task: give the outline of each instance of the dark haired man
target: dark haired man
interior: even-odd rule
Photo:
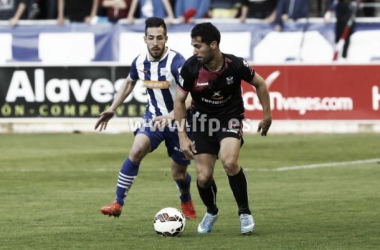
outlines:
[[[248,203],[248,191],[245,173],[239,165],[238,160],[240,149],[243,143],[242,132],[242,122],[244,118],[244,105],[241,90],[241,81],[244,80],[255,87],[263,108],[264,119],[258,124],[258,130],[265,137],[272,122],[268,90],[265,82],[262,77],[253,70],[245,60],[230,54],[225,54],[220,51],[219,46],[221,36],[219,30],[210,23],[202,23],[196,25],[191,32],[191,43],[193,47],[193,56],[186,61],[181,71],[181,80],[179,84],[174,106],[175,120],[182,125],[186,114],[185,101],[190,91],[193,101],[193,118],[192,130],[195,144],[187,137],[185,128],[179,125],[179,134],[181,149],[187,157],[195,159],[198,179],[197,184],[200,197],[207,208],[207,212],[198,227],[198,233],[202,234],[210,232],[218,216],[218,208],[216,202],[217,187],[213,178],[213,174],[216,160],[220,150],[220,156],[224,169],[228,176],[230,186],[237,202],[242,234],[251,234],[255,227],[254,221]]]
[[[96,130],[100,125],[100,131],[106,129],[108,121],[113,117],[117,108],[128,96],[132,91],[137,81],[142,80],[147,88],[148,104],[145,113],[143,126],[135,131],[136,136],[131,150],[128,157],[123,164],[119,173],[116,191],[116,197],[115,201],[101,208],[101,212],[106,215],[118,217],[121,213],[124,200],[137,177],[140,163],[145,156],[156,149],[162,141],[165,141],[169,156],[172,158],[172,175],[180,191],[181,206],[183,212],[186,217],[192,219],[196,218],[196,214],[191,197],[190,190],[191,177],[187,172],[187,166],[191,163],[180,150],[178,135],[171,121],[174,119],[173,110],[176,87],[180,77],[180,71],[185,60],[182,55],[168,48],[166,45],[168,39],[166,26],[164,20],[160,18],[153,17],[146,19],[145,34],[144,40],[147,45],[148,51],[136,57],[132,63],[131,69],[129,75],[119,90],[112,104],[108,110],[102,113],[95,126]]]

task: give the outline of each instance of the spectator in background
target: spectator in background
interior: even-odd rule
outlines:
[[[277,3],[277,0],[241,0],[241,4],[242,4],[240,20],[244,23],[245,22],[247,18],[263,19],[267,19],[265,20],[270,23],[274,22],[275,18],[275,11]]]
[[[139,3],[139,14],[140,18],[144,18],[145,19],[151,17],[153,17],[164,18],[167,25],[171,25],[173,18],[174,20],[173,8],[172,10],[171,4],[169,0],[132,0],[131,6],[129,12],[127,19],[129,24],[133,24],[134,22],[134,15],[138,5]]]
[[[309,16],[310,4],[309,0],[278,0],[278,3],[276,8],[276,12],[275,27],[276,31],[281,31],[283,28],[283,22],[288,20],[291,19],[296,20],[300,18],[306,18]]]
[[[41,10],[42,4],[40,0],[33,0],[28,2],[30,3],[29,8],[30,10],[28,15],[28,19],[34,20],[37,19],[41,19],[42,17],[42,12]],[[42,18],[45,19],[47,18]]]
[[[27,17],[28,1],[29,0],[0,0],[0,20],[9,20],[9,25],[13,27],[17,25],[19,20],[21,19],[25,19]]]
[[[329,22],[333,15],[335,14],[336,18],[335,33],[335,43],[338,43],[342,36],[345,28],[352,14],[353,9],[350,0],[327,0],[328,9],[324,17],[326,22]],[[346,59],[351,36],[353,32],[354,26],[355,28],[355,23],[353,22],[348,33],[343,46],[342,57]]]
[[[58,1],[56,0],[45,0],[45,5],[41,8],[44,15],[46,19],[56,19],[58,15],[57,6]]]
[[[208,14],[210,18],[233,18],[237,17],[239,10],[241,6],[240,0],[212,0],[211,2],[209,14]]]
[[[122,19],[127,17],[130,9],[132,0],[100,0],[100,8],[103,8],[107,17],[110,22],[116,22],[120,19]]]
[[[363,7],[362,12],[362,16],[367,17],[375,17],[376,15],[376,7],[372,7],[366,6],[368,7]],[[373,4],[376,2],[373,0],[362,0],[361,3],[367,4],[365,3]]]
[[[175,7],[175,17],[180,19],[181,24],[182,23],[194,23],[195,18],[196,19],[203,18],[207,17],[208,12],[210,8],[210,0],[177,0]]]
[[[92,19],[96,16],[99,4],[99,0],[58,0],[58,13],[57,24],[60,25],[64,24],[65,17],[72,22],[84,22],[90,24]]]
[[[57,19],[57,0],[31,0],[30,5],[30,9],[28,19],[34,20],[39,19],[44,19],[42,20],[49,19]]]

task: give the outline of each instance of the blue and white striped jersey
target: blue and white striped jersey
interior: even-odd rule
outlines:
[[[155,116],[165,115],[171,112],[174,107],[174,101],[176,89],[179,82],[180,74],[181,69],[186,59],[179,53],[169,48],[161,60],[156,62],[149,61],[148,52],[143,53],[136,57],[132,63],[130,74],[130,78],[133,80],[141,80],[147,83],[152,83],[157,84],[169,82],[170,83],[170,87],[166,89],[152,88],[147,88],[147,93],[148,99],[147,110]]]

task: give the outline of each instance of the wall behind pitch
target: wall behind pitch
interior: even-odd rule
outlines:
[[[1,81],[0,88],[0,118],[50,118],[54,117],[65,118],[85,118],[98,117],[100,113],[109,107],[117,91],[129,72],[129,67],[87,67],[10,67],[0,68]],[[132,94],[118,110],[116,115],[124,117],[137,117],[141,116],[145,108],[146,98],[145,88],[139,83],[138,83]]]
[[[275,118],[279,120],[380,120],[380,64],[366,65],[292,65],[254,66],[255,70],[266,79],[270,92],[271,104]],[[1,81],[0,88],[0,118],[58,117],[65,118],[87,118],[96,117],[112,103],[114,96],[128,74],[130,67],[109,66],[84,66],[82,67],[8,67],[0,68]],[[123,117],[141,117],[146,104],[146,88],[139,82],[131,94],[119,109],[117,115]],[[245,104],[247,118],[254,119],[261,119],[261,107],[254,88],[247,84],[243,83],[243,97]]]
[[[274,121],[271,131],[284,132],[380,132],[380,65],[376,64],[360,65],[337,65],[256,65],[252,67],[265,78],[269,88]],[[117,91],[130,71],[130,67],[109,66],[53,67],[36,65],[28,67],[0,67],[0,132],[56,132],[93,131],[93,126],[100,113],[109,107]],[[128,124],[124,119],[142,117],[147,102],[146,91],[142,82],[138,82],[132,93],[118,109],[116,115],[120,119],[114,119],[108,131],[121,132],[131,131],[133,124]],[[246,83],[242,83],[247,122],[251,125],[250,132],[254,132],[257,126],[257,120],[262,118],[261,107],[254,88]]]
[[[337,65],[291,65],[257,66],[252,67],[266,80],[269,88],[271,103],[274,118],[279,120],[367,120],[380,121],[380,64],[364,65]],[[261,107],[254,88],[247,84],[243,84],[246,113],[246,117],[253,119],[259,119],[261,115],[259,111]]]

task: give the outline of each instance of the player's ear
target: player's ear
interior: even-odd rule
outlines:
[[[217,43],[218,42],[215,41],[211,42],[210,46],[212,50],[215,50],[217,47]]]

